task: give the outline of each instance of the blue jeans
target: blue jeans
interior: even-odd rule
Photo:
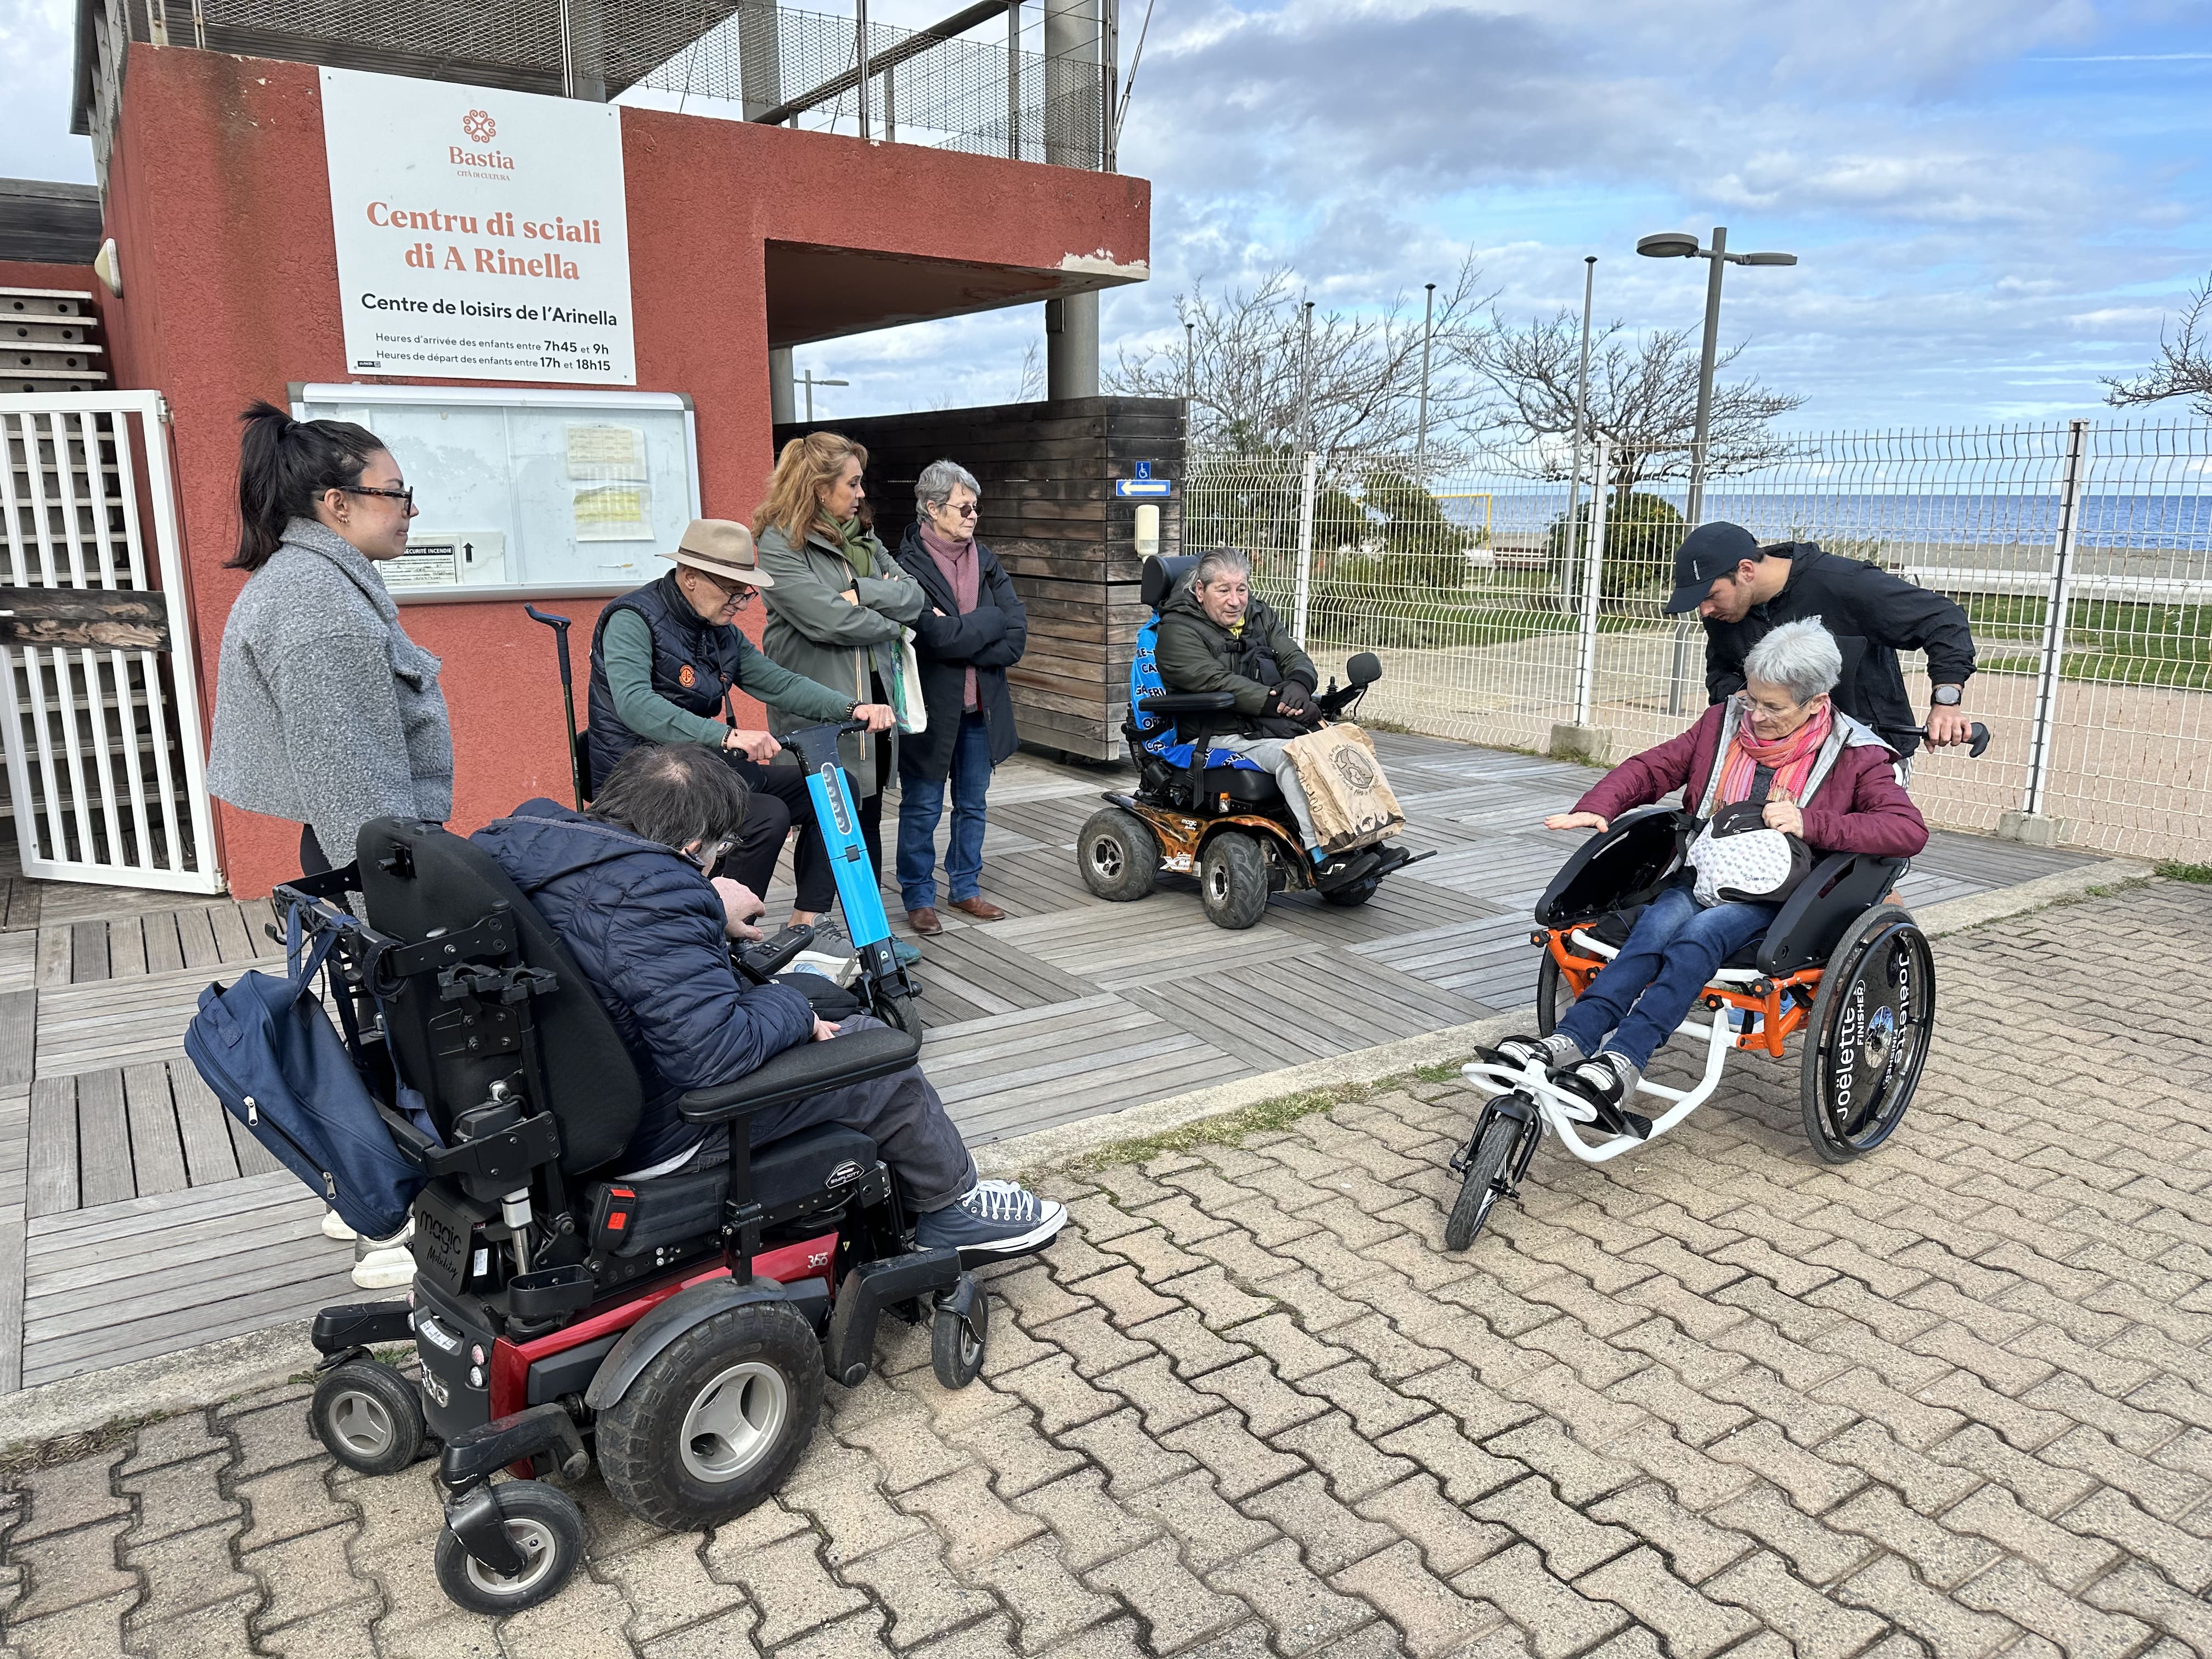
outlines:
[[[1707,908],[1698,904],[1686,879],[1668,888],[1643,911],[1621,949],[1559,1023],[1558,1029],[1573,1037],[1586,1054],[1595,1053],[1610,1031],[1613,1040],[1604,1045],[1640,1069],[1679,1025],[1703,988],[1726,958],[1764,935],[1780,906],[1728,901]]]
[[[934,907],[936,900],[934,835],[943,813],[947,781],[952,793],[951,831],[945,860],[951,899],[958,902],[979,897],[985,827],[985,800],[993,769],[987,718],[981,713],[964,714],[955,741],[949,779],[929,779],[902,770],[896,873],[903,902],[908,911]]]

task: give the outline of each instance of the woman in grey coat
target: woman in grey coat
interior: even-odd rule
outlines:
[[[866,449],[836,433],[818,431],[785,445],[753,527],[761,566],[775,580],[762,594],[768,612],[762,647],[773,662],[864,703],[886,703],[899,659],[902,625],[913,623],[927,604],[923,591],[860,520]],[[879,880],[884,871],[881,835],[882,790],[897,766],[896,727],[846,757],[867,852]],[[769,726],[778,736],[806,723],[804,718],[771,708]]]
[[[452,813],[453,763],[447,708],[439,684],[440,660],[408,638],[375,564],[404,555],[415,506],[393,457],[374,434],[349,422],[297,422],[264,401],[245,412],[240,476],[241,544],[231,566],[252,572],[229,613],[222,636],[210,769],[211,793],[243,809],[301,823],[301,868],[309,873],[351,862],[358,831],[369,820],[388,815],[441,823]]]

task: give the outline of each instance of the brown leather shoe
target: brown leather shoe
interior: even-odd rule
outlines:
[[[951,907],[981,921],[994,921],[1004,919],[1008,913],[979,896],[972,899],[951,901]]]
[[[918,934],[930,936],[940,934],[944,930],[939,915],[933,908],[923,908],[907,911],[907,919],[910,927]]]

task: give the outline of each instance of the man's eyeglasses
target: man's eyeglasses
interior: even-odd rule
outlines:
[[[715,588],[726,605],[732,605],[738,609],[744,609],[755,597],[757,590],[751,584],[722,578],[709,572],[699,569],[698,574]]]
[[[396,488],[385,488],[355,486],[338,486],[343,492],[400,501],[410,516],[416,513],[414,499],[414,493],[411,487]]]

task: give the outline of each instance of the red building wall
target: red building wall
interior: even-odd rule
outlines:
[[[235,545],[236,416],[256,396],[283,404],[289,382],[347,380],[317,70],[311,66],[133,45],[109,178],[106,233],[117,241],[124,296],[99,295],[117,386],[159,389],[170,402],[203,708],[212,714],[222,624],[245,577],[222,567]],[[771,464],[764,249],[770,240],[1048,270],[1106,249],[1122,264],[1148,258],[1149,185],[1139,179],[653,111],[622,112],[638,389],[688,392],[696,408],[702,502],[707,515],[750,520]],[[455,829],[471,830],[534,793],[568,793],[558,686],[548,633],[511,601],[402,606],[410,635],[442,658],[456,748]],[[233,892],[252,896],[296,871],[297,829],[217,803],[216,829]],[[553,605],[575,619],[579,666],[602,600],[574,599]],[[0,285],[81,287],[89,271],[54,283],[21,275],[63,268],[0,264]]]

